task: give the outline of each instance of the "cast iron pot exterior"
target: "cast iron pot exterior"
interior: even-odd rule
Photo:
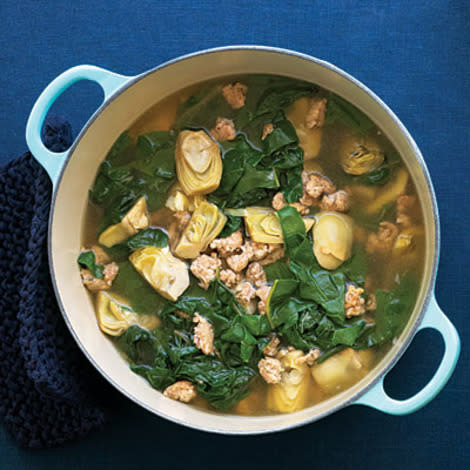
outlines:
[[[294,51],[260,46],[231,46],[197,52],[173,60],[135,77],[126,77],[94,66],[84,65],[67,70],[52,81],[39,97],[30,115],[26,130],[26,140],[32,153],[50,175],[54,186],[49,225],[48,248],[51,274],[58,302],[67,325],[80,348],[101,374],[121,392],[148,410],[167,419],[195,429],[226,434],[253,434],[279,431],[315,421],[348,405],[363,404],[393,414],[406,414],[421,408],[439,393],[454,370],[460,352],[460,341],[455,328],[439,308],[434,297],[434,288],[439,251],[439,226],[437,205],[430,177],[419,149],[401,122],[381,100],[361,83],[340,69],[326,62]],[[354,104],[372,119],[387,136],[401,154],[415,183],[423,207],[426,236],[426,256],[423,279],[416,306],[405,329],[386,355],[368,375],[352,387],[318,404],[295,413],[255,417],[228,415],[200,409],[168,399],[154,389],[141,377],[133,373],[107,337],[99,331],[92,303],[81,282],[76,261],[79,252],[89,189],[93,182],[99,166],[115,139],[151,106],[182,88],[211,78],[248,73],[270,73],[310,81],[336,93]],[[53,153],[46,149],[40,138],[42,124],[51,105],[64,90],[79,80],[93,80],[104,90],[104,101],[82,130],[73,145],[67,152]],[[384,377],[402,355],[416,333],[422,328],[432,328],[440,331],[445,343],[445,352],[436,373],[422,390],[408,400],[393,400],[383,390]]]

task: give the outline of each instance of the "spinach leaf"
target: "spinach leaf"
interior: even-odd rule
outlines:
[[[100,233],[108,226],[119,222],[142,195],[146,197],[150,212],[156,210],[164,205],[167,192],[176,179],[174,156],[174,138],[170,132],[164,131],[160,132],[152,132],[139,136],[136,146],[128,134],[123,134],[113,146],[100,167],[90,194],[91,201],[103,207],[105,216],[99,229]]]
[[[107,155],[106,159],[114,164],[119,165],[125,163],[127,160],[134,143],[132,138],[125,130],[118,138],[113,145],[109,151]]]
[[[419,287],[419,282],[413,273],[406,273],[400,277],[396,286],[391,292],[380,289],[376,291],[377,309],[375,315],[375,328],[372,334],[372,342],[375,344],[382,344],[388,342],[396,336],[402,331],[406,324],[412,311]]]
[[[193,362],[184,362],[177,368],[176,372],[177,376],[187,379],[196,384],[196,388],[199,394],[204,398],[216,409],[227,409],[231,407],[236,403],[246,397],[250,392],[249,386],[256,373],[252,368],[244,366],[228,368],[220,361],[207,356]]]
[[[129,261],[118,263],[119,271],[113,282],[113,290],[123,296],[131,306],[133,310],[139,313],[156,314],[160,313],[168,302],[168,301],[157,293],[134,268]]]
[[[288,106],[298,99],[304,96],[310,96],[316,93],[319,89],[315,86],[310,84],[298,84],[298,81],[294,81],[284,84],[267,88],[261,97],[256,110],[255,116],[274,115],[280,110],[281,110]]]
[[[364,287],[365,282],[365,278],[368,271],[369,259],[364,249],[361,245],[354,245],[352,252],[352,256],[339,267],[335,272],[343,272],[348,280],[353,282],[359,286]]]
[[[139,248],[143,247],[152,246],[156,247],[161,248],[168,246],[168,235],[163,231],[159,229],[147,228],[140,231],[131,237],[127,240],[126,244],[130,251],[134,251]]]
[[[296,209],[290,206],[286,206],[276,213],[281,225],[284,241],[284,247],[291,264],[308,267],[317,264],[313,253],[313,246],[307,235],[304,222],[302,218]]]
[[[274,122],[275,126],[272,132],[266,136],[263,142],[263,149],[265,153],[269,155],[289,145],[298,143],[298,138],[295,129],[291,123],[286,119],[282,116],[282,117]]]
[[[89,269],[94,277],[98,279],[104,279],[104,267],[96,263],[95,254],[92,250],[89,251],[81,252],[77,259],[78,264],[83,267]]]
[[[240,228],[242,224],[242,217],[238,217],[229,215],[226,215],[227,219],[227,221],[224,227],[219,235],[220,238],[224,238],[229,236],[234,232]]]
[[[362,135],[366,135],[375,125],[367,116],[353,105],[337,95],[333,93],[330,93],[328,99],[327,111],[325,119],[325,124],[331,124],[336,122],[340,122],[355,131]]]
[[[278,279],[293,279],[294,275],[287,265],[287,259],[282,259],[263,267],[267,277],[267,281],[271,283]]]
[[[121,336],[116,339],[116,343],[119,349],[125,353],[129,358],[132,361],[137,364],[153,365],[156,353],[161,352],[161,347],[155,335],[137,325],[131,325]]]
[[[168,246],[168,235],[163,230],[154,228],[149,228],[141,230],[124,242],[120,243],[108,248],[104,247],[105,250],[108,255],[115,260],[122,260],[128,257],[130,253],[131,253],[139,248],[150,246],[154,246],[158,248],[162,248]]]

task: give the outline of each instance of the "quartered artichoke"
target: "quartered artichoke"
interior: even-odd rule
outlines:
[[[341,164],[345,172],[352,175],[362,175],[370,172],[376,169],[384,162],[385,154],[372,139],[361,138],[354,136],[350,136],[345,139],[342,144],[341,157]]]
[[[323,362],[319,364],[314,365],[311,370],[312,377],[322,390],[328,393],[335,393],[347,388],[366,375],[369,370],[371,359],[371,350],[356,351],[350,348],[348,348],[332,356]]]
[[[323,131],[323,127],[308,128],[305,122],[310,106],[310,97],[302,97],[293,103],[289,108],[286,116],[295,128],[299,141],[299,146],[304,150],[304,159],[309,160],[314,158],[319,154],[321,145]]]
[[[186,211],[193,212],[200,203],[205,200],[204,196],[200,195],[191,196],[187,196],[179,184],[175,184],[170,190],[165,206],[172,211]]]
[[[109,247],[127,240],[131,236],[135,234],[140,230],[149,227],[149,219],[147,209],[147,205],[145,197],[141,197],[123,218],[120,222],[107,228],[100,236],[98,241],[102,245]]]
[[[405,193],[409,178],[409,174],[404,168],[400,168],[389,182],[384,186],[378,192],[374,200],[370,201],[365,208],[367,213],[371,214],[379,212],[384,205],[394,202],[401,195]]]
[[[198,206],[193,213],[189,222],[185,228],[174,250],[175,254],[179,257],[192,259],[198,257],[201,251],[205,251],[208,245],[214,240],[224,227],[227,219],[225,215],[219,210],[217,206],[204,200]]]
[[[100,329],[105,333],[112,336],[120,336],[131,324],[136,323],[136,314],[130,309],[120,303],[110,295],[100,290],[97,295],[96,306],[97,318]]]
[[[252,240],[259,243],[280,244],[284,243],[282,229],[279,221],[274,210],[266,207],[248,207],[243,209],[238,209],[226,210],[227,214],[237,216],[243,216],[247,232]],[[307,231],[311,229],[314,223],[314,219],[305,217],[303,219]]]
[[[189,278],[188,269],[186,263],[173,256],[168,247],[160,248],[150,246],[137,249],[129,258],[134,267],[159,294],[175,302],[189,285]]]
[[[316,222],[313,229],[313,248],[316,259],[323,268],[328,269],[335,269],[338,267],[351,256],[353,237],[353,226],[352,219],[345,214],[333,212],[322,212],[316,215]]]
[[[187,196],[206,194],[213,192],[219,186],[222,174],[222,162],[220,149],[216,143],[210,138],[206,132],[202,130],[198,131],[184,130],[179,133],[176,143],[175,155],[177,176],[180,184],[184,192]]]
[[[280,360],[284,370],[282,373],[281,383],[268,386],[268,395],[267,402],[269,409],[283,413],[293,412],[301,409],[305,407],[308,397],[308,393],[311,380],[308,367],[305,363],[299,364],[295,361],[305,354],[299,350],[288,351]]]

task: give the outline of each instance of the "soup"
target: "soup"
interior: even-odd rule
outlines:
[[[101,166],[91,189],[83,233],[83,245],[78,259],[82,280],[93,298],[98,325],[130,363],[131,369],[168,398],[229,413],[256,415],[292,412],[313,405],[349,387],[366,376],[405,327],[416,300],[424,260],[424,228],[419,200],[407,169],[386,136],[364,114],[338,96],[312,84],[280,76],[252,75],[218,79],[185,89],[156,104],[116,140]]]

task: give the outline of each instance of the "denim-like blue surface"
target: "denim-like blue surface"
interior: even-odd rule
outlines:
[[[103,431],[63,448],[44,451],[21,451],[0,426],[0,468],[13,468],[148,468],[363,468],[468,468],[470,463],[469,438],[469,356],[467,346],[470,331],[468,318],[470,242],[469,234],[470,137],[470,8],[467,0],[415,2],[402,0],[373,2],[351,1],[285,1],[281,2],[229,1],[170,2],[148,1],[41,1],[1,2],[0,55],[0,165],[25,151],[24,128],[32,104],[49,81],[66,68],[81,63],[95,64],[132,76],[178,55],[199,49],[229,44],[254,43],[292,48],[331,61],[357,77],[384,99],[406,125],[423,152],[435,186],[441,214],[442,235],[441,256],[436,290],[437,300],[459,330],[463,345],[461,358],[453,377],[440,395],[425,408],[411,416],[391,417],[363,407],[351,407],[319,422],[282,434],[246,438],[224,437],[187,430],[151,415],[117,394],[110,397],[113,422]],[[407,354],[387,380],[390,392],[402,399],[423,385],[434,369],[442,351],[439,335],[424,332],[414,341]],[[76,131],[83,124],[102,96],[96,86],[79,84],[66,94],[56,109],[70,118]]]

